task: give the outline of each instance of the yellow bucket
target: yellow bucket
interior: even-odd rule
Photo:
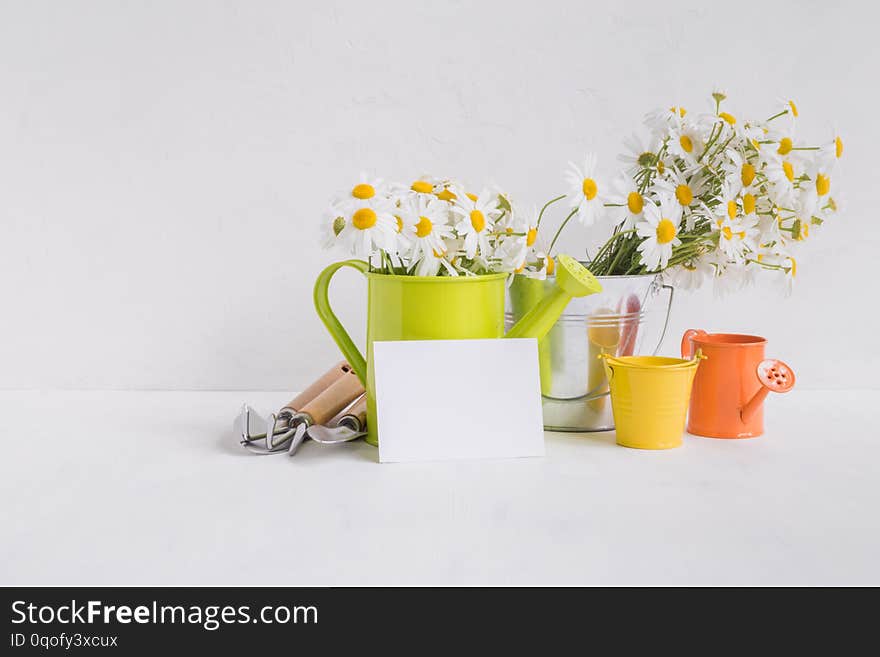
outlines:
[[[609,382],[612,407],[616,429],[617,443],[623,446],[641,449],[670,449],[682,445],[686,417],[693,379],[700,361],[704,357],[699,351],[693,360],[651,356],[635,356],[619,357],[603,354],[604,368]]]

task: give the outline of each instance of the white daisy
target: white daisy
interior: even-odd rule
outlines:
[[[490,252],[490,237],[494,228],[494,222],[501,214],[498,204],[498,197],[488,189],[484,189],[474,201],[468,196],[458,197],[451,207],[451,212],[460,219],[454,228],[459,236],[464,237],[464,249],[469,259],[474,258],[478,250],[484,256],[488,256]]]
[[[813,194],[820,199],[829,195],[832,185],[832,176],[831,167],[820,161],[811,166],[808,174],[810,181],[807,188]]]
[[[570,191],[567,197],[570,208],[576,211],[578,220],[585,226],[592,226],[604,204],[595,178],[596,172],[596,158],[594,154],[589,154],[585,157],[583,169],[571,162],[565,177],[570,186]]]
[[[837,165],[843,154],[844,150],[844,146],[842,138],[837,134],[831,141],[821,146],[819,154],[822,162],[826,167],[832,168]]]
[[[365,202],[358,207],[353,207],[344,215],[345,225],[338,234],[337,241],[348,249],[353,255],[368,260],[377,248],[391,254],[395,254],[397,250],[397,222],[385,204],[369,204]]]
[[[605,201],[622,207],[626,213],[622,226],[623,230],[628,230],[634,227],[636,222],[642,217],[645,201],[645,196],[639,192],[634,179],[626,173],[622,173],[612,181],[612,192]]]
[[[730,148],[725,151],[725,158],[721,169],[726,172],[726,180],[730,183],[731,190],[734,194],[739,193],[742,188],[751,186],[755,181],[757,174],[757,168],[755,164],[746,157],[737,149]]]
[[[800,174],[797,168],[797,160],[780,156],[776,152],[768,156],[764,171],[768,180],[771,184],[769,195],[774,202],[780,205],[785,205],[791,203],[795,189],[795,182]]]
[[[751,251],[756,251],[759,232],[757,227],[758,219],[756,215],[739,216],[735,220],[725,219],[719,228],[719,248],[731,262],[742,264],[746,262],[746,254]]]
[[[636,135],[633,135],[623,140],[625,152],[618,156],[618,160],[625,164],[630,172],[634,173],[639,170],[654,167],[657,161],[657,149],[652,146],[649,142]]]
[[[785,117],[791,122],[792,122],[799,117],[799,112],[797,104],[791,99],[781,98],[777,100],[777,108],[774,114],[780,114],[784,113]]]
[[[686,175],[671,166],[663,179],[656,181],[654,187],[662,192],[667,193],[685,209],[699,204],[699,197],[705,190],[706,185],[703,176],[698,172],[692,175]]]
[[[526,238],[518,236],[510,236],[503,240],[495,251],[494,257],[500,261],[499,270],[506,272],[522,272],[529,254],[529,249],[526,244]]]
[[[782,157],[794,157],[792,151],[796,148],[794,124],[786,122],[781,124],[776,124],[763,135],[763,139],[770,142],[764,150]]]
[[[659,205],[650,200],[646,203],[643,213],[643,219],[637,225],[637,234],[644,239],[636,249],[641,253],[641,261],[649,271],[657,271],[666,267],[672,255],[673,247],[682,244],[677,236],[681,219],[681,206],[668,195],[661,195]]]
[[[645,115],[644,119],[644,123],[649,129],[654,137],[658,139],[666,135],[673,121],[682,119],[686,116],[687,112],[684,107],[674,106],[669,108],[663,109],[658,108]]]
[[[714,277],[715,273],[715,267],[704,255],[671,268],[664,271],[664,279],[677,288],[688,290],[693,290],[699,288],[703,283],[705,279]]]
[[[669,132],[668,149],[670,153],[682,159],[688,167],[695,166],[705,146],[699,126],[683,118],[673,119]]]
[[[440,181],[435,177],[428,175],[423,175],[411,183],[409,190],[417,194],[428,195],[434,195],[436,188],[440,187]]]
[[[577,213],[578,221],[585,226],[593,226],[603,206],[602,196],[599,189],[599,184],[596,180],[596,156],[591,153],[584,158],[584,165],[582,169],[572,162],[569,162],[569,168],[564,177],[570,188],[567,198],[569,207]]]
[[[438,271],[441,263],[435,261],[444,259],[449,249],[446,240],[453,238],[453,229],[449,222],[448,205],[432,195],[420,193],[408,203],[401,207],[403,226],[402,230],[408,236],[412,243],[411,257],[420,261],[420,271],[436,266]]]
[[[732,191],[732,187],[724,184],[717,198],[718,202],[713,208],[713,212],[715,216],[715,222],[712,228],[719,229],[724,221],[735,221],[741,211],[737,195]]]
[[[333,205],[339,208],[344,212],[347,213],[359,207],[370,206],[384,198],[387,191],[381,179],[371,177],[365,173],[361,173],[356,184],[342,197],[337,199]]]

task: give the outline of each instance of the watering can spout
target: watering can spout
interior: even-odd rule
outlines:
[[[508,331],[504,338],[535,338],[540,341],[552,328],[573,297],[582,297],[599,292],[603,289],[597,279],[582,265],[570,256],[561,255],[556,258],[556,284],[552,290]]]
[[[770,392],[785,393],[792,389],[795,383],[795,376],[793,370],[782,361],[775,359],[765,359],[759,363],[756,369],[756,373],[761,386],[751,399],[741,409],[741,417],[744,422],[749,422],[762,406],[765,399]]]

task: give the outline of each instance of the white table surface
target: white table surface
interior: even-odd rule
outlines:
[[[377,464],[377,450],[361,442],[332,448],[306,442],[295,458],[250,456],[234,442],[230,422],[244,399],[263,411],[281,405],[289,395],[278,393],[114,392],[0,392],[4,452],[0,460],[2,525],[0,584],[230,584],[279,585],[414,584],[880,584],[880,391],[836,392],[797,391],[768,399],[768,433],[760,439],[727,441],[687,437],[682,448],[657,453],[616,447],[613,434],[547,434],[546,458],[415,464]]]

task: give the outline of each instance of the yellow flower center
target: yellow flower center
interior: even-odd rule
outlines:
[[[793,166],[790,161],[785,160],[782,164],[782,168],[785,176],[788,180],[793,182],[794,178],[794,170]]]
[[[744,186],[748,186],[754,181],[756,174],[756,170],[754,165],[749,163],[743,163],[741,171],[741,181]]]
[[[673,222],[667,218],[662,218],[656,228],[656,235],[658,243],[662,244],[666,244],[672,241],[676,235],[676,228]]]
[[[748,193],[743,196],[742,202],[744,214],[750,214],[754,212],[756,208],[756,198],[752,193]]]
[[[837,212],[837,205],[835,201],[832,197],[829,197],[827,205],[829,209],[833,212]]]
[[[371,228],[376,224],[377,218],[375,211],[370,208],[360,208],[353,214],[352,223],[358,230],[365,230]]]
[[[365,183],[362,183],[357,185],[353,188],[351,193],[354,198],[364,200],[372,198],[375,194],[375,190],[373,186]]]
[[[797,272],[797,263],[795,259],[790,257],[791,267],[791,273],[792,277],[796,276]]]
[[[480,211],[476,209],[470,212],[470,218],[471,224],[474,230],[479,233],[483,231],[486,225],[484,214]]]
[[[395,218],[397,226],[397,233],[401,233],[403,229],[403,221],[401,217],[395,215]]]
[[[830,179],[827,175],[821,174],[817,174],[815,185],[816,185],[817,195],[822,196],[826,195],[830,190]]]
[[[446,251],[440,252],[439,253],[436,249],[432,249],[432,252],[435,258],[442,258],[446,255]]]
[[[533,227],[528,230],[526,238],[526,245],[530,247],[535,243],[537,236],[537,229]]]
[[[691,153],[693,150],[693,143],[691,139],[688,135],[681,135],[679,139],[680,145],[683,150],[687,153]]]
[[[670,112],[674,114],[678,113],[681,118],[682,118],[686,115],[687,111],[685,108],[681,107],[676,107],[674,106],[670,108]]]
[[[730,240],[732,239],[733,235],[732,231],[729,227],[725,226],[722,230],[723,236],[724,234],[725,239]]]
[[[424,216],[420,216],[420,220],[416,225],[416,235],[420,238],[426,237],[432,233],[433,225],[430,219]]]
[[[839,136],[835,138],[835,154],[838,159],[842,156],[844,149],[842,140]]]
[[[693,194],[691,190],[687,184],[681,184],[677,186],[675,191],[675,195],[680,204],[684,206],[688,206],[693,200]]]
[[[792,114],[795,118],[798,117],[799,113],[796,105],[793,100],[789,100],[788,103],[790,110]]]
[[[590,178],[585,178],[582,183],[582,190],[583,194],[587,200],[592,200],[596,197],[598,190],[597,184],[594,179]]]
[[[644,204],[643,197],[638,192],[634,191],[628,194],[627,201],[627,207],[632,214],[638,214],[642,212]]]
[[[521,273],[525,268],[525,263],[524,263],[514,270],[514,273]]]
[[[729,113],[725,112],[721,112],[718,116],[730,125],[734,125],[737,121],[735,117]]]
[[[477,195],[468,192],[466,195],[471,201],[476,202],[478,199]]]
[[[727,214],[731,221],[736,218],[738,210],[736,202],[733,200],[729,200],[727,206]]]
[[[412,183],[411,187],[412,191],[419,193],[432,193],[433,189],[433,185],[428,182],[420,180]]]
[[[777,151],[780,155],[786,155],[792,151],[793,145],[792,139],[788,137],[783,137],[780,141]]]
[[[665,170],[665,164],[662,160],[658,160],[657,165],[657,170],[661,175],[664,174]]]
[[[760,151],[761,147],[761,144],[755,139],[750,139],[751,143],[755,150]]]
[[[547,275],[552,275],[555,270],[555,262],[553,258],[547,255],[546,264],[546,271]]]
[[[444,188],[443,190],[436,194],[437,198],[444,201],[451,201],[456,199],[457,195],[455,194],[447,188]]]

